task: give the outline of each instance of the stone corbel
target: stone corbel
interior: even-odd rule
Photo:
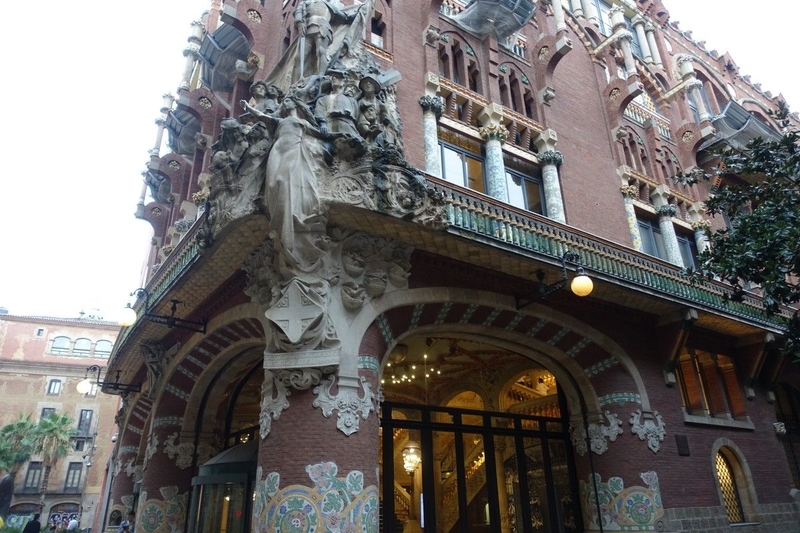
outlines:
[[[345,379],[341,378],[338,387],[338,393],[334,394],[330,391],[336,382],[336,375],[331,375],[318,386],[313,389],[313,393],[318,396],[313,402],[313,406],[321,409],[324,417],[329,418],[334,410],[338,412],[337,428],[348,436],[358,431],[360,422],[359,418],[368,419],[370,412],[375,410],[375,397],[365,377]],[[359,396],[359,387],[363,392],[363,396]]]
[[[656,342],[658,359],[664,363],[665,383],[669,386],[674,385],[676,381],[674,371],[676,362],[684,347],[690,332],[698,318],[697,310],[692,308],[686,308],[680,311],[662,318],[656,326]]]
[[[490,103],[489,105],[481,109],[477,117],[480,124],[484,127],[494,125],[502,125],[503,114],[501,105],[494,103]]]
[[[658,452],[660,448],[660,443],[663,442],[666,434],[664,419],[659,415],[657,411],[646,411],[638,410],[631,414],[630,422],[631,426],[631,431],[643,441],[646,441],[649,449],[654,453]]]
[[[616,414],[605,411],[602,417],[597,415],[598,423],[588,423],[588,441],[592,452],[600,456],[608,450],[608,442],[615,442],[618,436],[624,433],[622,426],[622,422]],[[586,428],[581,424],[575,424],[570,427],[570,434],[573,445],[577,453],[582,456],[586,454],[587,450],[587,437]],[[604,425],[603,416],[609,425]]]
[[[748,389],[753,390],[753,386],[760,374],[767,356],[775,342],[775,338],[774,334],[768,332],[758,333],[758,334],[746,337],[739,341],[736,349],[737,359],[737,366],[741,367],[743,376]],[[748,399],[752,399],[752,395],[748,395]]]
[[[437,96],[439,92],[440,88],[440,81],[439,76],[427,71],[425,78],[425,96]]]

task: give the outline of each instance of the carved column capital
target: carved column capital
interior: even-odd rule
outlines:
[[[427,95],[422,97],[418,100],[420,105],[424,111],[430,111],[434,113],[437,120],[440,119],[444,111],[444,104],[441,97],[437,96],[431,96]]]
[[[620,187],[620,192],[627,198],[634,198],[638,197],[638,188],[634,185],[624,185]]]
[[[692,229],[696,232],[704,232],[709,230],[711,226],[711,222],[705,219],[701,219],[693,222],[691,224]]]
[[[676,207],[671,204],[665,204],[656,208],[657,213],[661,216],[671,217],[675,215],[677,211]]]
[[[633,40],[633,35],[630,31],[626,30],[622,30],[624,31],[619,32],[616,38],[618,42],[619,41],[626,41],[630,44]]]
[[[563,154],[561,152],[553,150],[549,150],[538,154],[538,159],[542,165],[555,165],[556,167],[560,167],[564,160]]]
[[[503,126],[499,124],[491,124],[482,127],[478,130],[480,135],[485,141],[492,140],[497,140],[501,142],[501,143],[505,142],[508,136],[508,130]]]
[[[199,44],[191,43],[184,48],[183,53],[184,57],[188,57],[190,56],[195,60],[199,59],[199,48],[200,50]]]

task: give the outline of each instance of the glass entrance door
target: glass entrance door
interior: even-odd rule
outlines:
[[[382,404],[381,429],[382,530],[386,533],[503,533],[576,532],[582,530],[581,516],[567,423],[565,419],[386,402]]]

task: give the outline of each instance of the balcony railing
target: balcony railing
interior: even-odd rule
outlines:
[[[657,113],[656,113],[635,101],[631,101],[626,107],[623,114],[626,117],[640,125],[644,125],[647,120],[651,120],[662,138],[669,140],[672,139],[669,120]]]
[[[726,285],[702,279],[693,284],[678,267],[650,259],[645,255],[557,223],[544,217],[498,204],[478,193],[461,188],[435,178],[428,178],[436,191],[442,194],[445,199],[447,217],[453,231],[461,235],[471,235],[509,245],[523,253],[547,257],[557,263],[565,252],[574,251],[580,254],[582,265],[589,271],[626,285],[638,286],[650,293],[659,293],[668,298],[683,300],[690,305],[697,305],[774,327],[781,325],[778,319],[766,316],[759,298],[746,296],[742,302],[725,301]]]

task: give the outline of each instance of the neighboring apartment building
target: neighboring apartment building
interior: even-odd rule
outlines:
[[[756,292],[728,303],[725,285],[710,280],[692,284],[682,273],[706,244],[705,229],[725,226],[702,209],[711,189],[740,181],[734,174],[688,187],[672,180],[678,172],[717,168],[716,146],[740,147],[755,136],[777,137],[778,127],[769,116],[778,99],[739,73],[734,58],[711,51],[672,24],[661,0],[467,1],[329,0],[215,0],[208,14],[192,28],[177,99],[167,94],[136,215],[154,226],[150,276],[134,307],[138,317],[121,334],[108,366],[124,383],[142,386],[123,402],[107,519],[135,505],[141,533],[277,531],[388,532],[699,531],[796,531],[800,518],[800,372],[780,355],[781,321],[765,315]],[[171,151],[159,150],[166,134]]]
[[[104,369],[119,331],[119,324],[93,319],[70,319],[2,314],[0,318],[0,426],[13,422],[21,415],[31,415],[34,422],[54,412],[64,413],[74,419],[76,432],[72,450],[52,468],[43,509],[39,510],[41,482],[44,468],[40,456],[33,456],[17,473],[9,520],[10,524],[23,524],[36,512],[41,512],[43,525],[52,520],[59,522],[77,517],[82,528],[92,528],[95,516],[104,503],[102,492],[109,457],[113,447],[112,440],[119,397],[100,393],[94,384],[86,394],[79,393],[75,387],[87,376],[87,368],[95,364]],[[88,374],[94,382],[97,374]]]

